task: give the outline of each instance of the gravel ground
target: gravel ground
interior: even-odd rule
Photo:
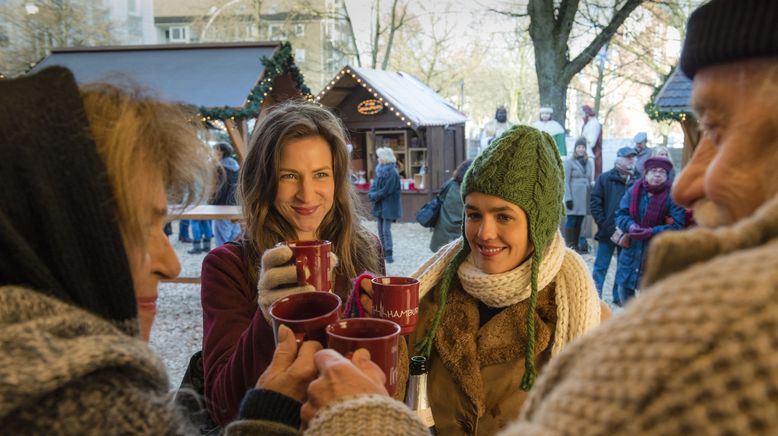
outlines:
[[[185,371],[190,356],[201,348],[202,336],[202,318],[199,289],[199,285],[187,284],[161,283],[159,293],[158,312],[152,333],[150,345],[161,357],[167,368],[171,383],[171,388],[177,388]],[[392,226],[395,262],[387,265],[387,274],[392,275],[409,275],[425,260],[432,254],[428,247],[431,231],[414,223],[399,223]],[[192,255],[185,252],[191,249],[191,244],[179,243],[175,233],[170,238],[182,264],[182,276],[198,276],[204,255]],[[604,288],[606,302],[611,303],[610,290],[612,286],[616,263],[614,258],[610,267]],[[582,255],[590,269],[594,261],[594,248],[590,254]],[[375,232],[375,222],[368,222],[367,227]],[[178,231],[178,224],[174,223],[174,231]]]

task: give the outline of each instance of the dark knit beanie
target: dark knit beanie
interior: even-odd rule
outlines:
[[[481,154],[473,161],[462,182],[461,191],[463,200],[470,192],[477,192],[498,197],[520,207],[527,215],[529,223],[529,238],[535,248],[531,260],[531,294],[529,300],[527,323],[528,341],[525,357],[525,374],[520,388],[527,390],[533,385],[536,374],[534,363],[535,333],[534,318],[538,289],[538,273],[541,260],[557,229],[564,212],[563,202],[564,186],[562,163],[554,141],[550,135],[528,126],[518,125],[508,130],[499,137]],[[447,294],[452,280],[461,264],[471,252],[466,240],[462,248],[447,267],[440,282],[440,302],[431,328],[424,340],[417,346],[417,351],[429,357],[437,328],[444,311]]]
[[[741,59],[778,55],[778,32],[776,28],[778,21],[778,1],[772,0],[713,0],[694,11],[688,22],[685,40],[681,56],[681,70],[691,79],[699,70],[708,66],[735,61]]]
[[[668,158],[661,156],[655,156],[646,160],[644,164],[645,173],[654,168],[660,168],[664,169],[669,174],[673,168],[673,164]]]

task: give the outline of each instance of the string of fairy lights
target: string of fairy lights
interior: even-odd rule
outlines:
[[[328,91],[332,89],[341,78],[348,75],[375,97],[378,101],[382,102],[386,109],[397,117],[408,126],[412,126],[412,122],[394,106],[377,93],[371,86],[348,67],[344,67],[335,77],[317,96],[315,100],[321,105],[320,100]]]
[[[284,42],[271,58],[261,57],[260,61],[265,68],[265,76],[250,92],[242,108],[238,108],[226,106],[209,108],[201,105],[198,109],[202,122],[220,120],[243,120],[257,117],[261,109],[262,104],[267,96],[272,92],[274,82],[281,74],[288,73],[305,100],[313,102],[313,96],[310,89],[304,82],[304,78],[295,62],[290,42]]]

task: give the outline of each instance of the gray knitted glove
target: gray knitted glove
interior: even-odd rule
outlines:
[[[296,267],[294,264],[289,265],[288,263],[292,258],[294,252],[287,246],[283,245],[277,247],[271,248],[265,251],[262,256],[259,278],[257,287],[258,291],[258,304],[266,320],[270,322],[270,318],[268,310],[270,305],[277,300],[296,293],[314,291],[314,287],[308,284],[302,286],[298,285]],[[306,276],[310,273],[306,270]]]
[[[288,263],[292,260],[293,252],[286,244],[266,250],[263,254],[257,287],[258,291],[258,303],[263,315],[269,323],[271,319],[268,310],[270,305],[277,300],[296,293],[314,291],[314,287],[310,284],[298,285],[296,265]],[[338,259],[336,255],[330,252],[330,281],[334,283],[334,270],[338,263]],[[306,278],[310,276],[310,272],[306,266],[305,271]]]

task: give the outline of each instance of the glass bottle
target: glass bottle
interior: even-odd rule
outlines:
[[[412,356],[410,363],[410,376],[408,382],[408,386],[405,403],[410,409],[414,411],[424,424],[428,427],[430,434],[437,435],[435,425],[427,394],[427,377],[429,370],[427,359],[423,356]]]

